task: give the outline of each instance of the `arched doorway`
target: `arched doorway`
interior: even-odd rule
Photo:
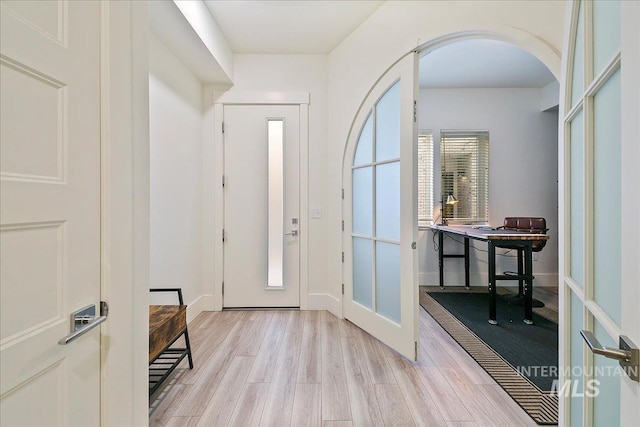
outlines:
[[[343,312],[345,317],[409,358],[417,358],[418,337],[417,304],[418,299],[417,220],[417,170],[415,162],[417,154],[417,58],[420,53],[428,52],[457,41],[481,38],[504,41],[518,45],[536,55],[544,64],[552,64],[554,77],[559,74],[559,56],[541,41],[532,39],[519,30],[503,29],[503,31],[469,31],[447,35],[423,44],[417,49],[401,56],[376,82],[360,105],[351,125],[343,159],[343,250]],[[377,159],[378,115],[379,104],[385,104],[385,95],[400,81],[402,95],[397,98],[395,110],[400,111],[396,132],[398,139],[397,157]],[[392,238],[379,233],[380,227],[389,226],[380,222],[380,214],[384,218],[391,207],[394,214],[386,219],[392,222],[398,231]],[[382,177],[382,169],[389,163],[398,161],[398,170],[393,177]],[[393,300],[395,317],[387,315],[379,309],[389,300]],[[372,152],[362,164],[359,159],[362,146]],[[380,185],[390,179],[398,181],[392,188]],[[395,245],[392,253],[387,253],[384,246],[388,244]],[[386,201],[380,198],[392,193],[394,195]],[[367,227],[364,235],[362,226]]]

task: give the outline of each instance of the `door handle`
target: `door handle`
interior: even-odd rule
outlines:
[[[108,308],[107,304],[101,300],[101,316],[96,317],[95,312],[95,305],[90,305],[79,310],[71,314],[71,333],[58,341],[58,345],[65,345],[70,343],[107,320]]]
[[[298,230],[297,230],[293,229],[295,230],[291,230],[291,232],[287,233],[284,234],[286,235],[297,236],[298,234]]]
[[[581,329],[580,333],[592,352],[613,359],[618,360],[620,365],[633,381],[640,381],[640,351],[634,343],[626,336],[620,334],[619,341],[619,349],[603,347],[592,332]]]

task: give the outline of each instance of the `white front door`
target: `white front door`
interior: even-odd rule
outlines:
[[[417,232],[417,135],[415,103],[417,96],[417,65],[416,54],[412,52],[402,59],[380,79],[365,100],[354,121],[344,162],[344,238],[343,243],[344,317],[408,358],[417,360],[418,314],[417,259],[415,247]]]
[[[563,195],[560,218],[562,226],[561,289],[561,330],[560,379],[561,425],[584,426],[637,426],[640,419],[640,383],[624,372],[617,360],[594,354],[581,335],[595,334],[589,338],[592,347],[601,346],[617,349],[621,335],[627,336],[636,346],[640,345],[640,269],[639,265],[640,229],[640,175],[639,171],[640,95],[638,80],[640,73],[640,7],[637,2],[612,1],[578,1],[569,4],[570,26],[564,53],[565,68],[561,97],[564,143],[560,150],[561,168],[564,172],[561,187]],[[630,372],[640,375],[637,363]]]
[[[96,328],[67,345],[60,345],[58,341],[70,333],[70,313],[91,304],[99,310],[100,286],[100,2],[78,1],[1,1],[0,89],[1,93],[0,234],[0,365],[0,426],[100,426],[100,330]]]
[[[224,308],[241,307],[300,307],[299,248],[300,234],[306,231],[300,229],[299,206],[300,183],[299,179],[300,107],[296,105],[225,105],[223,110],[224,122],[224,255],[223,304]]]

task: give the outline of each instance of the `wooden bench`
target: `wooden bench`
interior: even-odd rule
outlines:
[[[179,305],[150,305],[149,310],[149,397],[153,394],[184,358],[188,356],[189,367],[193,370],[193,363],[186,321],[186,306],[183,301],[182,293],[180,288],[152,288],[149,292],[177,292]],[[178,339],[184,335],[185,347],[181,348],[171,347]]]

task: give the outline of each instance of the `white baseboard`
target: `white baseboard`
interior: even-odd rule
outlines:
[[[204,311],[215,311],[214,296],[210,294],[206,294],[200,296],[197,298],[187,306],[187,323],[189,323]]]
[[[308,295],[307,306],[307,310],[326,310],[332,313],[337,317],[342,318],[342,305],[340,300],[333,296],[329,294],[323,293],[314,293]]]
[[[558,287],[558,274],[554,273],[534,273],[534,287]],[[445,273],[445,286],[464,286],[464,271],[457,271]],[[420,286],[439,286],[439,275],[437,272],[433,273],[419,273],[419,282]],[[471,273],[470,275],[470,282],[471,286],[479,286],[483,284],[488,284],[488,273]],[[499,281],[497,286],[517,286],[517,281]]]

